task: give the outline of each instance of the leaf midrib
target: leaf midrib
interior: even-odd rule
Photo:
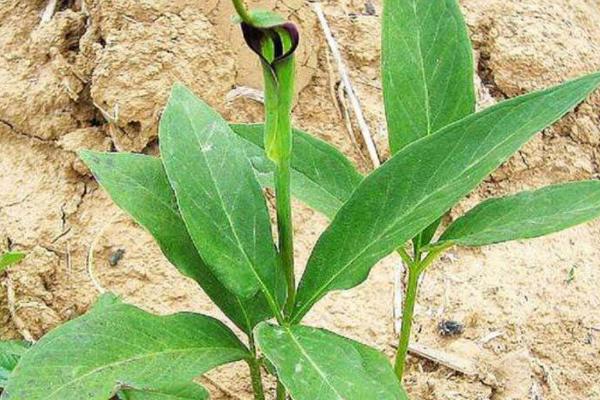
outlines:
[[[427,81],[427,77],[425,69],[422,49],[421,36],[421,25],[417,23],[416,32],[417,47],[420,71],[422,76],[422,80],[424,92],[425,115],[427,123],[427,135],[431,135],[431,108],[429,94],[429,86]],[[419,20],[416,1],[413,0],[412,4],[413,8],[414,15],[416,20]]]
[[[252,273],[259,284],[263,293],[273,305],[277,305],[278,303],[273,297],[262,279],[256,270],[255,267],[241,242],[236,230],[234,229],[232,221],[229,214],[226,209],[222,194],[214,178],[210,162],[208,160],[202,151],[198,152],[202,158],[203,157],[211,180],[216,191],[219,201],[227,219],[230,228],[237,242],[238,246],[245,258],[249,266]],[[197,143],[202,149],[202,144],[195,130],[196,126],[191,118],[190,111],[185,103],[186,102],[178,102],[184,109],[184,114],[192,128]],[[194,196],[189,196],[197,207],[199,207]],[[187,225],[184,217],[183,222]],[[226,129],[230,129],[228,125]]]
[[[284,327],[284,328],[290,337],[292,341],[301,353],[309,362],[311,364],[318,374],[332,391],[338,396],[339,400],[343,400],[342,396],[329,381],[327,376],[313,360],[305,350],[299,341],[298,341],[289,327]]]
[[[85,379],[89,376],[99,373],[106,369],[133,362],[139,361],[149,357],[154,357],[166,355],[198,351],[227,350],[231,351],[233,350],[242,352],[242,350],[219,346],[217,347],[192,347],[184,349],[180,349],[148,353],[136,357],[132,357],[124,360],[120,360],[115,362],[104,365],[86,373],[62,385],[48,395],[47,399],[51,399],[56,394],[75,383]]]
[[[319,297],[339,276],[345,272],[348,267],[365,254],[368,250],[391,230],[395,224],[395,222],[370,241],[371,243],[367,246],[348,262],[335,273],[325,284],[321,285],[315,293],[298,311],[294,313],[297,316],[303,316],[305,308],[310,308]],[[497,149],[513,138],[518,133],[518,129],[511,135],[507,135],[505,139],[492,148],[479,158],[478,162],[469,164],[463,171],[445,185],[439,187],[435,192],[431,192],[406,212],[402,217],[397,219],[397,221],[403,219],[421,205],[434,195],[443,191],[459,179],[463,177],[465,172],[473,167],[487,157]],[[558,92],[554,91],[546,95],[550,98]],[[562,110],[556,113],[559,117],[565,113]],[[515,109],[524,104],[524,103],[515,104]],[[497,125],[498,121],[492,129],[487,130],[489,134]],[[460,122],[458,121],[448,126],[452,126]],[[443,134],[443,131],[439,131],[435,134]],[[558,117],[553,117],[548,119],[554,120]],[[403,151],[404,151],[412,145],[408,145]],[[297,318],[292,319],[297,323]]]
[[[466,235],[450,239],[447,239],[458,243],[471,240],[475,237],[483,235],[488,235],[494,232],[494,227],[498,226],[501,223],[502,219],[510,219],[510,214],[506,214],[493,219],[488,219],[483,228],[474,233],[470,233]],[[560,212],[560,216],[566,216],[573,214],[587,213],[598,209],[598,206],[590,206],[587,207],[572,209]],[[547,220],[549,216],[554,216],[557,214],[550,209],[550,214],[539,215],[528,220],[529,221]],[[590,198],[597,196],[594,192],[581,199],[575,204],[587,203]],[[510,229],[513,225],[519,225],[518,221],[503,225],[507,228],[502,230]]]
[[[185,226],[185,222],[177,209],[173,208],[172,204],[166,202],[159,196],[154,192],[143,185],[142,182],[128,175],[121,173],[118,169],[114,169],[113,173],[126,179],[126,180],[135,184],[135,186],[141,189],[146,192],[154,198],[161,204],[175,217],[180,220]],[[250,320],[249,315],[244,304],[241,300],[239,296],[234,293],[229,292],[235,299],[239,306],[242,313],[247,326],[249,332],[252,328],[252,324]],[[160,158],[156,160],[160,162]],[[149,157],[148,155],[143,157]],[[168,190],[171,190],[170,186]]]

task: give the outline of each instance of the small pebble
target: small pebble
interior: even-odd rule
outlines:
[[[110,266],[115,267],[123,257],[125,253],[125,249],[117,249],[117,250],[113,252],[110,254],[108,259]]]
[[[373,4],[369,1],[368,0],[365,4],[365,9],[366,15],[375,16],[376,14],[376,10]]]
[[[441,336],[454,336],[461,335],[464,331],[464,325],[459,322],[451,320],[442,320],[438,325],[438,331]]]

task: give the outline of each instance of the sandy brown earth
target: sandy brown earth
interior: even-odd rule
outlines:
[[[147,234],[122,213],[99,188],[73,152],[81,148],[156,153],[157,122],[171,83],[181,80],[231,121],[260,121],[261,105],[247,98],[227,99],[228,93],[237,86],[261,87],[255,58],[244,49],[238,31],[231,23],[229,1],[207,0],[62,0],[49,22],[39,20],[47,1],[0,0],[0,250],[17,249],[29,253],[23,264],[3,274],[0,292],[0,334],[4,339],[30,334],[36,339],[55,326],[86,311],[97,295],[85,258],[91,247],[98,284],[145,308],[160,313],[189,310],[219,314],[194,283],[177,275]],[[422,285],[414,337],[419,343],[474,363],[477,372],[469,377],[432,362],[411,357],[406,385],[414,400],[600,399],[600,221],[541,239],[505,244],[476,250],[454,249],[428,273]],[[480,106],[600,69],[600,4],[595,0],[462,0],[476,53]],[[484,198],[562,181],[600,176],[600,92],[561,122],[540,134],[451,213],[454,217]],[[299,95],[294,114],[295,124],[334,144],[367,172],[371,167],[360,140],[349,135],[337,96],[338,76],[310,4],[301,0],[260,1],[261,5],[281,11],[302,26],[303,39],[299,57]],[[381,156],[387,156],[379,76],[379,1],[367,8],[364,0],[325,1],[325,10],[340,44]],[[306,318],[308,323],[323,326],[375,346],[391,356],[395,339],[392,312],[394,257],[377,265],[367,282],[352,291],[331,294]],[[224,366],[205,380],[217,399],[249,398],[244,365]],[[298,266],[302,266],[327,219],[297,203],[295,210]],[[450,339],[439,335],[438,323],[448,318],[465,324],[464,334]],[[108,262],[120,248],[126,252],[114,267]],[[7,286],[17,297],[13,305],[7,302]]]

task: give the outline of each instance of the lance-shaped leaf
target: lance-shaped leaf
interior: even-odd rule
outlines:
[[[363,178],[349,160],[333,146],[300,130],[293,130],[293,151],[291,161],[291,187],[292,195],[331,219],[358,185]],[[246,140],[248,145],[244,147],[247,156],[251,162],[261,185],[272,188],[274,184],[273,180],[274,164],[265,154],[263,137],[264,127],[261,123],[250,125],[231,125],[234,132]]]
[[[9,267],[19,262],[24,258],[25,258],[25,254],[24,253],[16,252],[10,252],[0,255],[0,272]]]
[[[261,290],[275,310],[283,294],[283,277],[276,261],[276,254],[271,232],[270,219],[263,194],[238,136],[234,134],[223,119],[182,85],[175,85],[161,120],[159,129],[161,155],[169,181],[175,192],[181,214],[194,243],[200,254],[221,282],[231,291],[246,299],[254,295]]]
[[[456,0],[386,0],[384,4],[382,36],[382,78],[390,147],[393,154],[412,142],[430,134],[474,112],[475,103],[472,50],[464,20]]]
[[[431,224],[474,188],[490,173],[515,152],[537,132],[554,122],[580,102],[600,84],[600,74],[593,74],[550,89],[526,95],[500,103],[481,112],[467,117],[406,147],[363,181],[348,201],[338,212],[332,223],[317,242],[299,286],[293,321],[297,321],[328,291],[353,287],[364,281],[374,264]]]
[[[163,386],[159,388],[145,389],[131,389],[123,390],[118,394],[119,400],[206,400],[210,398],[207,390],[203,387],[194,383],[188,383],[184,384]]]
[[[534,191],[523,192],[516,195],[500,198],[486,200],[452,223],[440,238],[440,242],[450,242],[465,246],[480,246],[514,240],[533,238],[559,231],[591,220],[600,216],[600,181],[584,181],[550,186]]]
[[[121,153],[99,153],[88,151],[81,151],[80,156],[116,204],[128,213],[151,233],[167,258],[182,274],[196,280],[205,292],[226,315],[241,329],[247,333],[259,322],[273,316],[263,295],[259,293],[252,298],[244,300],[229,292],[214,275],[212,271],[199,256],[177,207],[175,195],[170,187],[162,164],[159,159],[145,155]]]
[[[261,350],[276,369],[278,377],[295,400],[362,400],[367,399],[390,400],[401,400],[408,399],[396,377],[388,360],[384,355],[367,346],[325,330],[298,325],[285,327],[263,323],[256,327],[256,340]]]
[[[29,347],[31,345],[26,342],[14,340],[15,341],[0,341],[0,388],[4,388],[7,383],[10,374],[16,366],[19,360]]]
[[[101,296],[97,304],[88,314],[71,321],[47,334],[33,347],[25,353],[11,375],[1,400],[80,400],[106,400],[123,388],[152,387],[157,384],[176,385],[192,382],[194,378],[219,365],[247,358],[250,354],[231,331],[217,320],[200,314],[184,313],[167,316],[156,316],[121,302],[112,293]]]

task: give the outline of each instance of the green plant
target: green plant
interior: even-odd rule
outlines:
[[[558,120],[600,85],[600,74],[594,74],[545,90],[506,101],[474,114],[471,47],[456,1],[385,0],[383,23],[383,82],[392,158],[365,178],[334,148],[290,126],[293,86],[294,52],[299,40],[295,26],[266,11],[247,12],[242,1],[235,0],[245,39],[262,62],[265,85],[265,125],[230,125],[182,85],[175,85],[161,119],[159,131],[161,159],[135,154],[81,152],[81,156],[113,200],[153,235],[166,256],[181,273],[197,281],[212,300],[246,336],[245,345],[225,324],[204,315],[185,313],[158,317],[121,302],[112,294],[104,294],[89,313],[50,332],[20,359],[1,398],[9,400],[66,399],[106,399],[117,393],[123,398],[205,398],[205,391],[191,383],[194,378],[219,365],[243,359],[248,365],[256,399],[264,399],[263,370],[277,377],[277,399],[313,400],[346,399],[407,399],[401,383],[420,274],[452,245],[475,246],[539,236],[581,223],[600,215],[600,182],[592,181],[564,184],[484,202],[454,222],[434,241],[441,217],[540,130]],[[364,281],[375,263],[397,250],[410,268],[401,336],[394,370],[384,355],[369,347],[326,330],[300,325],[312,306],[331,291],[349,289]],[[294,280],[291,194],[331,218],[331,224],[317,242],[298,286]],[[268,211],[261,187],[275,188],[277,216],[278,246],[274,245]],[[412,241],[412,256],[405,248]]]
[[[23,355],[30,345],[28,342],[14,340],[12,341],[0,341],[0,389],[4,388],[8,381],[10,374],[15,367],[19,359]]]
[[[25,258],[25,254],[20,252],[9,252],[2,254],[0,257],[0,272],[13,265],[18,263],[24,259]]]

